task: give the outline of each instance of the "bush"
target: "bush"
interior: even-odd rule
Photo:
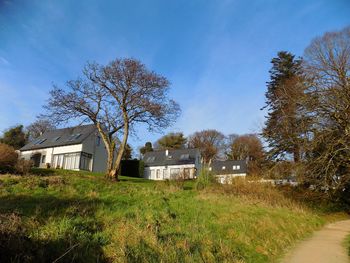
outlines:
[[[217,183],[217,181],[213,173],[206,168],[204,166],[200,171],[196,181],[196,188],[197,190],[201,190],[209,186]]]
[[[17,162],[18,158],[18,154],[16,153],[14,148],[6,144],[0,143],[0,173],[3,173],[12,172],[15,170],[15,166]]]
[[[25,175],[29,173],[33,165],[33,162],[30,160],[19,159],[16,164],[15,167],[16,174],[17,173],[23,175]]]

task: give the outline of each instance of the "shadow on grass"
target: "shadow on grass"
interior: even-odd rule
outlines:
[[[8,196],[0,198],[0,262],[53,262],[60,257],[59,262],[109,262],[102,251],[102,246],[108,243],[108,238],[100,234],[103,230],[103,224],[95,215],[97,208],[103,203],[99,200],[91,199],[80,199],[74,198],[62,199],[51,196]],[[58,230],[54,229],[49,231],[54,237],[43,235],[33,236],[33,230],[38,226],[43,226],[49,217],[58,219],[58,223],[60,218],[69,218],[63,229]]]

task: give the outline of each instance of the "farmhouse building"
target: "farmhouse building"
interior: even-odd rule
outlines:
[[[164,150],[149,152],[145,153],[143,159],[145,166],[144,173],[144,177],[147,179],[155,180],[178,179],[176,178],[191,179],[196,178],[197,174],[201,166],[200,153],[198,149],[179,149],[175,150]]]
[[[53,130],[46,132],[34,141],[29,143],[20,149],[20,158],[33,161],[35,167],[47,168],[47,167],[67,169],[70,170],[83,170],[97,172],[104,172],[106,168],[107,153],[103,143],[94,125],[85,125],[76,127]]]
[[[246,161],[242,160],[225,160],[227,161],[214,160],[209,166],[209,170],[215,175],[219,183],[230,183],[231,179],[235,177],[245,177],[247,172],[247,166]]]

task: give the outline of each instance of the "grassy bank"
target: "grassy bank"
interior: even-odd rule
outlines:
[[[349,257],[350,257],[350,235],[346,238],[345,242],[345,246],[347,249]]]
[[[287,198],[271,187],[264,189],[259,188],[229,187],[216,186],[200,191],[195,190],[194,182],[186,182],[182,184],[148,181],[144,179],[121,177],[121,182],[113,183],[106,181],[102,175],[89,173],[57,172],[46,171],[44,176],[0,176],[0,250],[7,253],[0,253],[0,262],[45,262],[73,262],[231,262],[274,262],[293,244],[324,224],[326,220],[315,212]]]

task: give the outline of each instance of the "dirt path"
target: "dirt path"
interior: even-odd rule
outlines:
[[[327,225],[321,230],[315,233],[311,238],[306,240],[302,242],[289,253],[286,256],[282,262],[285,263],[349,263],[350,261],[348,254],[346,250],[343,245],[344,240],[350,232],[350,220],[346,220],[344,221],[340,221]]]

